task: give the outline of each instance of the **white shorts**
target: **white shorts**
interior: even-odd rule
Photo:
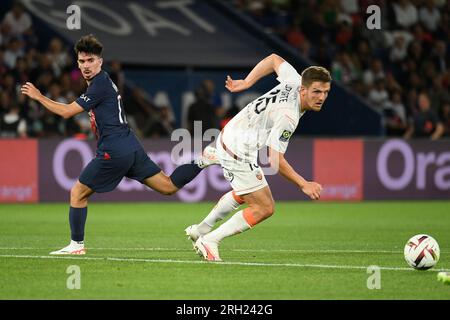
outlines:
[[[242,160],[237,160],[228,152],[223,149],[219,134],[216,145],[218,157],[223,170],[224,177],[230,184],[237,195],[247,194],[262,189],[268,185],[263,170],[258,165],[256,160],[255,163],[246,162]]]

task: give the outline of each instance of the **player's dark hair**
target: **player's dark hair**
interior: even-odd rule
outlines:
[[[81,52],[88,54],[92,54],[100,57],[102,56],[103,46],[101,42],[97,39],[95,38],[93,34],[89,34],[89,35],[84,36],[79,39],[74,48],[77,55]]]
[[[330,73],[326,68],[318,66],[310,66],[303,71],[301,75],[302,77],[302,85],[306,87],[308,87],[314,82],[321,82],[330,83],[332,79]]]

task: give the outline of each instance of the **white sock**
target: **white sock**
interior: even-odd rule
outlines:
[[[248,224],[243,215],[243,210],[241,210],[236,213],[227,221],[220,226],[215,230],[211,232],[204,236],[204,239],[210,241],[219,242],[226,237],[241,233],[251,228],[252,227]]]
[[[70,245],[73,246],[77,246],[84,247],[84,241],[77,241],[71,240]]]
[[[199,222],[197,229],[202,235],[207,233],[211,231],[216,222],[222,220],[230,213],[235,210],[239,208],[240,204],[235,200],[231,190],[223,196],[216,205],[204,219],[200,224]]]

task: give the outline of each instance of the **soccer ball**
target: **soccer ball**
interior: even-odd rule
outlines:
[[[404,255],[405,259],[409,266],[415,269],[420,270],[426,270],[431,268],[438,262],[440,255],[440,249],[438,244],[436,240],[432,237],[428,235],[424,234],[418,234],[409,239],[404,248]]]

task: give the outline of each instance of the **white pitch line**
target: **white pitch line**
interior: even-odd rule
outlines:
[[[379,254],[379,253],[400,254],[404,252],[400,250],[368,250],[326,249],[227,249],[228,251],[241,252],[287,252],[310,253],[366,253]],[[140,248],[128,248],[124,247],[118,248],[110,247],[112,248],[98,247],[88,247],[89,250],[120,251],[190,251],[193,249],[177,248],[164,248],[160,247]],[[44,247],[0,247],[0,250],[52,250],[56,248]],[[441,253],[450,253],[450,251],[441,251]]]
[[[392,250],[348,250],[318,249],[255,249],[228,249],[228,251],[243,252],[287,252],[310,253],[390,253],[395,254],[402,253],[404,252],[400,250],[396,251]],[[162,248],[158,247],[150,248],[110,248],[92,247],[88,247],[89,250],[131,251],[190,251],[193,249],[175,248]],[[55,248],[43,247],[0,247],[0,250],[52,250]]]
[[[275,267],[285,267],[308,268],[344,269],[358,269],[367,270],[368,266],[337,265],[306,264],[288,263],[269,263],[247,262],[217,262],[213,263],[204,261],[176,260],[168,259],[153,259],[131,258],[101,257],[90,257],[68,256],[43,256],[21,255],[0,255],[0,258],[8,258],[31,259],[70,260],[105,261],[134,262],[159,263],[197,264],[207,264],[220,266],[221,265],[248,266]],[[383,267],[379,266],[380,270],[399,271],[416,271],[411,268],[395,267]],[[450,269],[434,269],[429,271],[439,272],[441,271],[450,272]]]

